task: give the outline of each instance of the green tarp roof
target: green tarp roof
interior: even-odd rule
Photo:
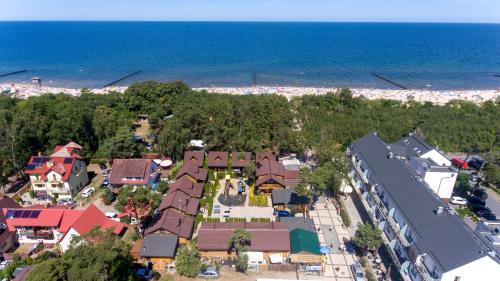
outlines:
[[[320,255],[320,245],[318,237],[316,232],[309,231],[302,229],[297,228],[290,232],[290,236],[291,250],[292,254],[298,253],[305,252],[313,254]]]

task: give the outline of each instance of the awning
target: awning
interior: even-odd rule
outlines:
[[[270,254],[269,257],[271,263],[273,264],[282,263],[284,262],[284,258],[279,254]]]

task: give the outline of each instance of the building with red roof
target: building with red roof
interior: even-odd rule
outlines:
[[[125,185],[134,186],[145,186],[152,185],[158,181],[159,175],[159,166],[150,159],[143,159],[139,158],[137,159],[114,159],[113,162],[109,178],[109,182],[114,186],[121,186]]]
[[[209,168],[213,168],[217,170],[220,169],[226,169],[228,166],[228,152],[224,151],[209,151],[208,154],[208,166]]]
[[[171,191],[180,190],[185,193],[192,197],[201,198],[203,195],[204,190],[203,188],[203,184],[201,183],[195,182],[197,183],[192,182],[187,175],[184,175],[169,185],[169,192]]]
[[[60,243],[61,249],[64,251],[68,249],[72,238],[76,236],[80,236],[85,234],[95,227],[103,229],[108,229],[112,228],[114,233],[118,235],[123,232],[125,225],[114,221],[105,216],[97,207],[91,204],[84,210],[67,209],[57,208],[3,208],[2,213],[5,217],[6,224],[9,231],[16,233],[17,239],[20,243],[32,244],[42,242],[45,244],[53,244]]]
[[[188,239],[190,239],[193,231],[194,223],[194,219],[193,217],[169,208],[164,211],[156,216],[153,221],[153,224],[145,230],[145,234],[160,233],[169,233],[174,234],[179,236],[179,244],[186,244]]]
[[[201,167],[203,166],[204,159],[205,155],[203,151],[185,151],[184,154],[184,164],[188,164],[192,166]]]
[[[247,167],[251,164],[252,157],[252,153],[250,152],[241,152],[233,151],[231,154],[231,165],[232,169],[243,169]]]
[[[74,142],[70,142],[63,146],[56,146],[50,156],[31,156],[24,173],[30,176],[31,185],[37,198],[48,199],[55,196],[59,198],[72,198],[89,182],[86,164],[82,161],[81,153],[82,147]]]
[[[172,208],[180,212],[185,213],[189,215],[197,215],[200,203],[199,199],[190,197],[189,195],[180,190],[169,190],[166,195],[163,199],[158,208],[158,211],[163,211],[167,209]]]
[[[194,183],[199,182],[203,182],[207,180],[208,172],[208,170],[200,167],[189,164],[184,164],[179,170],[176,175],[176,180],[182,178],[180,177],[184,177]]]
[[[280,222],[203,222],[197,234],[197,247],[200,251],[200,256],[208,258],[226,258],[234,256],[234,252],[229,251],[228,241],[236,229],[243,229],[249,232],[251,237],[250,244],[247,249],[252,252],[261,252],[265,259],[269,260],[269,255],[274,254],[282,255],[282,258],[287,258],[291,249],[289,231],[286,225]]]
[[[3,212],[0,212],[0,253],[8,252],[15,249],[16,247],[15,231],[9,230],[6,223],[6,218]],[[0,198],[0,209],[7,208],[22,208],[19,204],[12,199],[6,196]]]

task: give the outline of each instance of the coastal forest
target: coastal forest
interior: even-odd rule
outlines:
[[[224,150],[292,152],[302,154],[306,151],[311,152],[323,163],[345,150],[353,140],[375,130],[387,142],[395,141],[410,131],[418,131],[430,143],[447,152],[487,153],[498,151],[500,126],[500,101],[490,102],[479,105],[463,101],[453,101],[443,106],[426,103],[411,102],[406,103],[390,100],[371,100],[353,97],[348,89],[321,96],[304,96],[291,99],[276,95],[243,95],[213,94],[195,91],[182,82],[164,83],[150,81],[132,84],[123,94],[117,93],[98,95],[85,90],[77,97],[60,94],[47,94],[22,100],[0,95],[0,175],[5,176],[23,168],[31,155],[49,153],[54,146],[72,140],[84,146],[85,159],[141,156],[145,149],[133,141],[133,123],[139,114],[147,114],[152,132],[158,136],[158,149],[164,154],[179,160],[191,139],[203,139],[209,150]]]

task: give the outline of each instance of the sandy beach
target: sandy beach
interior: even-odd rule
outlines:
[[[390,99],[404,102],[408,101],[429,102],[436,104],[445,104],[452,100],[464,100],[479,104],[489,100],[497,100],[500,96],[500,89],[490,90],[434,90],[412,89],[405,90],[385,89],[355,88],[351,88],[354,97],[362,96],[370,100],[381,99]],[[286,86],[282,87],[274,86],[256,86],[252,87],[222,87],[192,88],[198,91],[205,91],[209,93],[224,93],[238,95],[263,94],[274,94],[281,95],[289,99],[297,96],[308,95],[321,95],[338,90],[337,88],[307,87],[294,87]],[[40,87],[38,85],[17,83],[0,83],[0,92],[10,96],[21,98],[27,98],[40,95],[44,93],[62,93],[74,96],[80,95],[82,89],[72,88],[65,88],[44,86]],[[128,88],[124,86],[122,87],[110,87],[99,89],[87,89],[95,94],[105,94],[111,92],[118,92],[122,93]]]

